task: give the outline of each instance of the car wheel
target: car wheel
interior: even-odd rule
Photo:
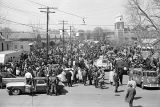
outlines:
[[[19,90],[21,89],[13,89],[12,91],[12,95],[19,95],[21,91]]]
[[[144,89],[144,85],[145,84],[141,83],[141,88]]]
[[[10,95],[12,95],[12,91],[10,89],[8,93]]]

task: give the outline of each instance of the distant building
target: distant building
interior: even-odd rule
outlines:
[[[18,32],[16,33],[12,33],[10,37],[9,37],[12,41],[10,47],[11,50],[19,50],[30,51],[30,44],[37,42],[36,44],[40,46],[42,46],[41,42],[42,43],[46,43],[47,39],[46,41],[46,33],[44,32],[39,33],[41,34],[36,33],[26,32]],[[61,34],[57,33],[50,33],[49,36],[49,42],[54,41],[52,42],[59,43],[63,38],[63,36]],[[67,41],[70,39],[70,35],[66,33],[64,35],[64,40]]]
[[[3,34],[1,32],[0,34],[0,51],[3,51],[10,50],[11,44],[11,40],[7,39],[1,35]]]
[[[118,15],[115,20],[115,33],[114,37],[117,42],[120,43],[124,43],[124,39],[125,41],[124,36],[124,25],[123,16],[122,15]]]
[[[30,45],[29,44],[33,42],[27,41],[12,41],[11,45],[12,43],[11,48],[11,50],[17,50],[30,51]]]
[[[10,49],[13,50],[19,50],[30,51],[30,46],[28,45],[36,40],[36,35],[32,33],[28,32],[18,32],[16,33],[12,33],[10,37],[8,37],[12,40]]]

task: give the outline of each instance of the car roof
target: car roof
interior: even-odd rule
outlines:
[[[157,72],[157,71],[145,70],[142,72]]]

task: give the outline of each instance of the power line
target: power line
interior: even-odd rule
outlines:
[[[84,17],[71,13],[63,11],[58,9],[57,11],[67,14],[78,17],[83,19]]]
[[[4,8],[8,8],[22,13],[34,13],[38,14],[39,13],[28,11],[24,10],[13,7],[10,6],[5,3],[1,4],[0,5],[3,6]]]
[[[86,19],[86,18],[72,13],[67,12],[57,9],[57,11],[62,12],[66,14],[67,14],[78,17],[82,19]],[[49,6],[36,2],[35,2],[31,0],[26,0],[37,5],[48,7]]]
[[[46,7],[48,7],[48,6],[37,2],[30,0],[26,0],[34,4]]]
[[[96,27],[101,26],[113,26],[114,27],[116,25],[103,24],[69,24],[67,25],[72,25],[77,26],[75,25],[80,26],[98,26]],[[127,24],[129,25],[123,25],[127,27],[128,26],[137,26],[135,25],[131,25]],[[60,25],[58,24],[48,24],[54,26]],[[35,25],[47,25],[45,24],[41,23],[43,24],[32,24]]]
[[[0,19],[10,22],[21,25],[26,26],[33,28],[37,28],[42,30],[46,30],[45,29],[37,27],[32,26],[27,24],[16,22],[11,20],[5,19],[0,17]]]

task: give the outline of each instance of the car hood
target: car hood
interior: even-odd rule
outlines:
[[[102,63],[102,60],[97,60],[94,64],[97,66],[108,66],[108,64],[106,63]]]

